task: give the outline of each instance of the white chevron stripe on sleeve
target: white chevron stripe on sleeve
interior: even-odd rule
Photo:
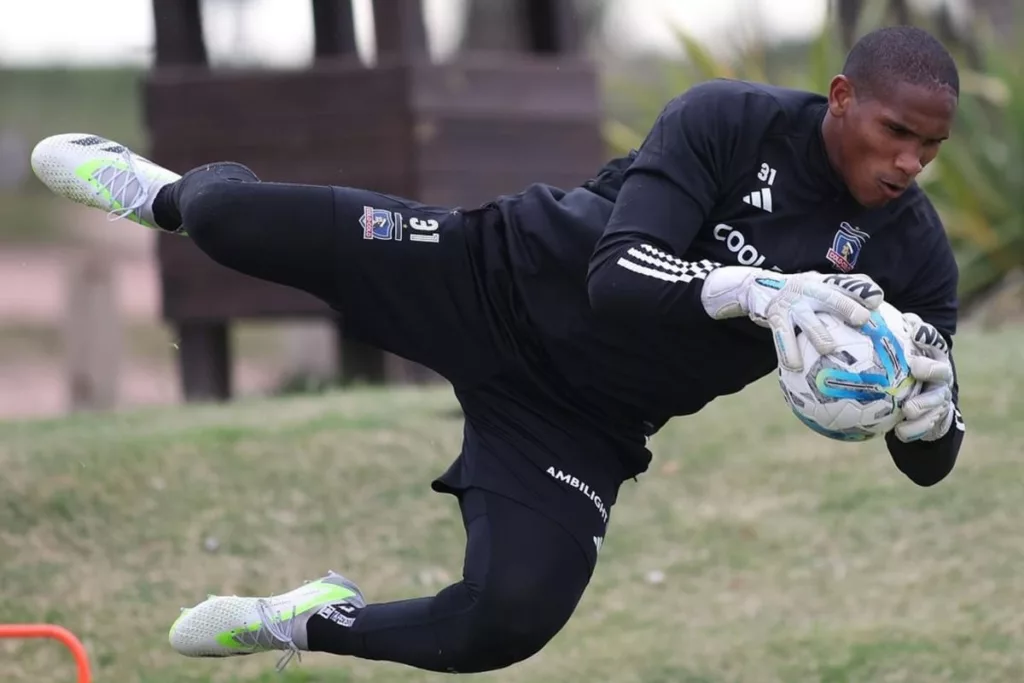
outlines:
[[[620,266],[637,273],[670,282],[678,282],[683,280],[683,276],[674,274],[640,265],[621,257],[617,262]],[[685,281],[689,281],[689,278]]]
[[[707,259],[696,262],[690,262],[682,260],[646,244],[641,244],[639,248],[630,248],[625,255],[618,260],[618,265],[634,272],[670,282],[689,282],[695,279],[702,279],[719,265]]]

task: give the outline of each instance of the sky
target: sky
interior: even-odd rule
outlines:
[[[0,64],[7,66],[51,65],[100,66],[123,64],[145,65],[149,62],[153,38],[151,0],[0,0]],[[825,19],[828,0],[613,0],[605,30],[614,30],[613,42],[625,50],[639,46],[670,52],[677,48],[670,27],[676,23],[701,39],[726,40],[755,25],[775,37],[801,37],[815,32]],[[247,13],[239,21],[229,0],[216,0],[204,6],[204,31],[211,60],[215,63],[256,44],[268,65],[301,65],[310,55],[312,39],[312,18],[309,0],[251,0]],[[422,0],[433,54],[443,56],[458,42],[460,26],[458,19],[465,0]],[[359,48],[364,57],[373,53],[373,32],[371,0],[353,0]],[[236,43],[237,27],[243,27],[244,41]]]

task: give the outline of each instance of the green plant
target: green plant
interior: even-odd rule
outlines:
[[[1009,50],[990,47],[984,58],[983,71],[963,70],[959,112],[953,134],[937,158],[923,183],[943,217],[961,268],[961,294],[968,302],[998,283],[1007,274],[1024,265],[1024,214],[1020,203],[1024,193],[1024,71],[1019,65],[1020,57]]]
[[[716,78],[734,78],[820,91],[827,87],[829,80],[841,64],[843,55],[833,30],[826,29],[806,44],[770,45],[759,36],[752,36],[750,40],[738,46],[730,57],[717,56],[709,47],[680,27],[673,25],[672,30],[687,58],[680,60],[665,60],[658,65],[654,88],[650,84],[651,80],[636,80],[633,70],[609,81],[609,89],[616,97],[628,100],[635,114],[629,122],[620,117],[611,117],[605,124],[605,140],[615,153],[623,153],[640,145],[648,128],[669,99],[700,82]]]

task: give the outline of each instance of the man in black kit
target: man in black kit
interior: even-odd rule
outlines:
[[[899,26],[869,33],[856,44],[826,96],[747,82],[716,80],[697,85],[666,104],[638,151],[611,162],[583,186],[565,190],[540,184],[469,210],[436,207],[360,189],[261,182],[240,163],[213,163],[178,176],[103,138],[75,133],[45,139],[32,152],[35,173],[58,194],[187,237],[214,260],[239,272],[310,292],[343,313],[347,329],[368,343],[434,369],[450,381],[465,414],[463,451],[432,488],[457,496],[468,535],[463,579],[431,597],[368,605],[356,585],[334,573],[273,598],[214,596],[181,613],[169,635],[173,647],[186,656],[219,657],[284,650],[282,666],[299,650],[327,652],[445,672],[481,672],[513,665],[539,651],[567,623],[592,575],[620,484],[648,469],[647,439],[672,417],[693,414],[717,396],[734,393],[783,365],[800,368],[795,339],[797,327],[825,354],[833,348],[815,314],[828,311],[857,326],[886,298],[912,321],[916,350],[911,368],[925,390],[906,405],[906,420],[883,438],[896,466],[918,485],[932,486],[952,471],[964,434],[950,349],[957,322],[957,267],[937,212],[914,180],[949,135],[958,101],[958,71],[950,54],[929,33]]]

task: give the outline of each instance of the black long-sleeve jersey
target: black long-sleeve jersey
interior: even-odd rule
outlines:
[[[714,321],[704,311],[699,294],[706,275],[720,265],[744,265],[784,272],[865,272],[883,287],[889,303],[934,325],[951,346],[957,323],[957,265],[939,217],[926,195],[915,185],[883,208],[867,209],[856,202],[828,161],[820,129],[828,103],[822,95],[741,81],[717,80],[699,84],[666,105],[640,148],[627,157],[613,160],[591,181],[568,191],[540,184],[498,201],[506,222],[505,236],[519,296],[536,344],[538,373],[608,431],[636,437],[656,431],[671,417],[693,414],[715,398],[732,393],[776,370],[777,359],[768,331],[745,319]],[[884,440],[898,468],[919,485],[930,485],[944,478],[954,465],[963,435],[963,421],[958,408],[953,427],[941,441],[904,444],[889,433]],[[626,457],[629,473],[643,472],[651,459],[645,448]]]

